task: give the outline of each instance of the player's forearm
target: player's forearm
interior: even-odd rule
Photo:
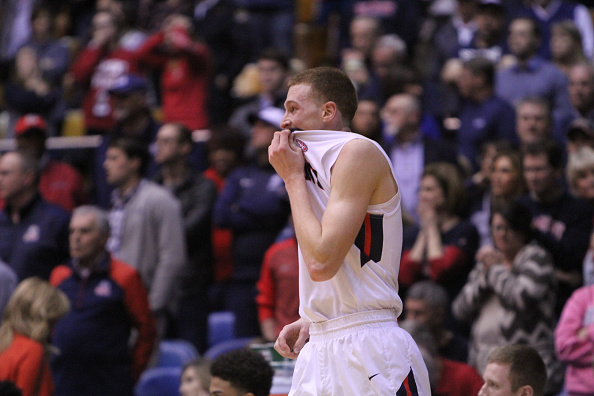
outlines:
[[[321,223],[316,216],[313,210],[310,200],[305,179],[296,178],[286,182],[286,188],[289,196],[294,225],[297,238],[303,257],[311,278],[315,281],[321,281],[329,279],[335,275],[337,262],[340,264],[342,260],[336,261],[331,244],[325,242]]]

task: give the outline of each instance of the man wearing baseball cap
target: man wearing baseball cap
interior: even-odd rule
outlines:
[[[88,201],[87,193],[84,186],[83,177],[74,167],[64,162],[51,158],[46,148],[47,130],[47,125],[44,119],[38,114],[30,113],[19,118],[15,125],[15,133],[17,148],[39,161],[40,171],[39,191],[44,199],[60,206],[70,212],[76,207]]]
[[[255,300],[256,294],[256,284],[260,277],[261,267],[265,252],[275,240],[278,234],[286,226],[290,209],[284,183],[270,164],[268,158],[268,147],[284,115],[284,111],[274,107],[268,107],[249,117],[252,123],[250,139],[248,146],[252,161],[248,164],[236,168],[228,177],[224,188],[216,201],[213,217],[216,226],[229,229],[232,231],[233,271],[231,278],[225,285],[222,292],[224,309],[235,312],[237,326],[235,330],[236,337],[247,337],[260,335],[260,328]]]

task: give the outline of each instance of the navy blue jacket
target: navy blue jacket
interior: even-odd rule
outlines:
[[[70,215],[63,208],[47,202],[37,195],[28,205],[21,210],[21,221],[17,224],[13,223],[10,215],[10,211],[8,207],[0,212],[0,259],[9,265],[15,272],[20,280],[33,276],[37,276],[48,280],[53,268],[67,261],[69,256],[68,249],[68,230]]]
[[[283,182],[271,166],[261,167],[253,165],[239,167],[230,174],[220,195],[216,201],[213,220],[218,227],[231,229],[233,233],[233,249],[234,271],[232,276],[235,281],[255,281],[259,279],[262,261],[266,250],[275,240],[278,234],[286,224],[290,210],[289,204]]]
[[[51,364],[56,396],[84,395],[89,396],[132,396],[134,383],[147,364],[152,351],[156,335],[155,323],[149,307],[147,293],[136,270],[124,263],[106,255],[91,272],[88,278],[82,278],[72,266],[59,266],[52,273],[50,282],[65,293],[71,302],[71,310],[56,323],[51,342],[60,350],[60,354],[53,357]],[[138,336],[132,349],[128,346],[132,328],[138,329]]]

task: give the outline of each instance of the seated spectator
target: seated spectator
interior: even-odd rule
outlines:
[[[188,161],[193,147],[192,132],[182,124],[166,123],[159,130],[155,141],[154,160],[162,166],[154,180],[172,192],[180,202],[184,223],[188,261],[182,274],[181,295],[178,309],[177,336],[190,342],[203,354],[206,350],[207,321],[209,312],[209,288],[213,282],[212,233],[212,212],[217,196],[217,190],[215,184],[200,173],[196,173]]]
[[[212,66],[212,75],[208,95],[208,112],[211,125],[224,124],[228,122],[234,106],[231,90],[232,84],[235,78],[246,64],[253,58],[253,48],[250,42],[249,34],[245,34],[249,28],[247,18],[237,17],[243,14],[239,4],[233,0],[219,0],[215,2],[193,2],[193,21],[194,27],[199,37],[203,38],[211,52]]]
[[[226,179],[233,169],[242,164],[245,144],[244,139],[241,133],[233,129],[215,128],[207,146],[208,159],[210,166],[204,173],[205,177],[213,181],[217,187],[218,194],[222,193]],[[228,280],[231,275],[233,263],[231,253],[232,235],[231,230],[222,228],[213,224],[213,246],[215,277],[215,282],[218,283]]]
[[[2,324],[0,328],[0,380],[8,380],[14,382],[22,392],[23,396],[51,396],[55,393],[49,364],[48,354],[57,350],[48,344],[55,322],[70,310],[70,303],[65,294],[39,278],[33,277],[21,282],[13,294],[3,314]]]
[[[134,74],[124,74],[116,79],[107,91],[114,103],[114,107],[112,115],[116,123],[113,130],[109,131],[109,136],[128,136],[133,137],[146,144],[151,143],[156,135],[160,125],[154,118],[150,107],[148,103],[147,96],[148,83],[146,79],[141,76]]]
[[[575,196],[589,202],[592,205],[594,205],[594,149],[587,147],[581,147],[570,154],[566,170],[566,177],[569,187],[571,193]]]
[[[125,48],[120,40],[123,32],[120,18],[110,10],[98,10],[94,15],[92,21],[92,32],[91,39],[78,55],[71,66],[70,73],[76,84],[82,91],[83,95],[82,102],[82,107],[85,119],[86,134],[104,134],[112,129],[117,124],[112,114],[117,107],[108,91],[118,78],[126,74],[140,74],[142,65],[138,61],[137,55],[129,49]]]
[[[354,0],[349,19],[354,20],[361,17],[368,17],[376,19],[379,32],[387,34],[395,34],[402,38],[406,44],[410,56],[414,53],[415,45],[419,37],[419,33],[421,22],[421,5],[413,1],[401,0],[381,1],[379,2],[367,0]],[[355,48],[361,48],[353,43],[353,38],[351,33],[351,41]]]
[[[62,85],[63,78],[69,66],[70,58],[70,49],[63,42],[56,38],[55,33],[55,19],[51,9],[47,4],[39,3],[34,8],[32,12],[31,21],[32,34],[30,40],[26,45],[32,48],[36,53],[41,74],[45,81],[53,87],[58,87]]]
[[[480,236],[480,246],[492,244],[489,220],[491,214],[492,208],[512,201],[518,198],[525,193],[525,185],[523,177],[522,165],[522,161],[518,152],[514,150],[508,149],[499,151],[494,158],[491,172],[489,178],[489,187],[482,196],[478,197],[471,204],[471,213],[470,220],[475,226],[479,232]]]
[[[178,304],[182,271],[187,262],[182,213],[179,201],[165,188],[144,178],[150,156],[145,146],[131,138],[121,137],[110,141],[104,165],[108,183],[114,186],[109,220],[111,231],[107,247],[113,257],[130,265],[138,271],[148,292],[150,309],[155,314],[160,338],[166,334],[167,326],[175,315]]]
[[[581,276],[583,259],[587,250],[592,227],[592,220],[594,213],[592,206],[580,199],[573,197],[567,192],[563,179],[563,149],[552,141],[544,141],[531,144],[526,146],[523,153],[523,171],[528,193],[519,199],[530,208],[535,239],[553,256],[553,263],[558,284],[558,290],[556,303],[556,314],[559,315],[564,304],[574,290],[582,284]]]
[[[493,350],[488,359],[488,363],[483,374],[484,384],[477,396],[499,395],[504,396],[523,395],[544,396],[547,388],[547,374],[545,365],[537,350],[527,345],[516,344],[504,346]]]
[[[381,96],[380,91],[380,85],[376,77],[371,72],[365,62],[364,57],[360,52],[352,50],[346,50],[341,53],[340,67],[347,75],[352,82],[356,89],[357,95],[360,97],[370,97],[379,100]]]
[[[430,279],[446,287],[450,300],[456,296],[472,266],[472,260],[478,247],[479,237],[475,227],[461,216],[465,208],[465,192],[461,178],[455,166],[444,163],[435,163],[425,167],[420,184],[417,211],[420,220],[419,227],[411,227],[404,232],[403,248],[399,276],[400,290],[405,290],[418,280]]]
[[[348,57],[347,53],[355,53],[359,55],[361,60],[366,67],[370,67],[372,52],[383,31],[382,30],[380,18],[370,15],[359,15],[352,18],[349,25],[349,36],[350,46],[342,51],[341,58]]]
[[[359,101],[357,110],[351,122],[351,127],[352,131],[360,134],[377,142],[381,145],[383,141],[382,136],[380,112],[379,106],[376,101],[367,99],[360,99]]]
[[[435,345],[440,356],[447,359],[466,363],[468,355],[468,343],[466,339],[444,327],[444,323],[450,311],[450,300],[444,287],[428,280],[414,283],[407,292],[404,302],[404,311],[406,315],[406,320],[413,320],[427,327],[435,341]]]
[[[564,136],[553,136],[553,121],[549,104],[545,99],[538,97],[525,97],[519,101],[516,107],[516,123],[515,127],[517,137],[519,141],[520,148],[524,148],[527,145],[539,141],[553,138],[561,144],[565,141]]]
[[[438,353],[436,343],[428,327],[424,324],[412,319],[407,319],[399,324],[401,328],[409,333],[417,344],[420,350],[428,370],[432,391],[435,395],[446,396],[476,396],[478,392],[483,384],[483,380],[474,368],[463,362],[449,360]]]
[[[568,90],[570,101],[573,107],[573,113],[575,116],[587,118],[589,121],[594,122],[594,67],[590,64],[586,62],[582,62],[571,67],[568,72],[569,83]]]
[[[246,136],[248,136],[252,126],[249,118],[261,110],[271,106],[277,107],[283,109],[284,103],[287,93],[287,81],[290,71],[289,60],[286,54],[277,49],[271,48],[262,51],[258,56],[256,66],[258,73],[257,81],[261,91],[254,97],[250,97],[247,102],[237,107],[233,112],[229,121],[230,126],[237,129]]]
[[[105,247],[110,234],[108,214],[93,206],[82,206],[75,209],[69,227],[69,240],[71,264],[55,267],[49,281],[67,295],[74,309],[57,322],[52,337],[53,344],[61,351],[50,363],[55,384],[55,395],[123,395],[132,395],[134,384],[147,365],[153,349],[156,333],[155,323],[149,307],[147,293],[137,271],[125,263],[110,256]],[[132,331],[136,332],[133,345],[128,346]]]
[[[236,316],[236,337],[256,336],[260,334],[257,309],[255,299],[257,291],[256,284],[259,279],[264,255],[286,224],[290,210],[288,199],[283,181],[270,164],[268,157],[268,147],[284,115],[284,111],[274,107],[269,107],[262,110],[254,117],[249,147],[253,153],[253,161],[249,164],[238,167],[228,177],[223,190],[216,201],[213,217],[216,226],[230,229],[232,233],[233,272],[230,280],[223,287],[224,309],[233,311]]]
[[[193,11],[194,5],[192,2],[164,2],[157,0],[142,0],[138,2],[138,6],[136,24],[139,28],[151,34],[157,33],[163,25],[163,22],[170,16],[176,14],[187,15],[191,15]]]
[[[366,90],[360,91],[359,98],[367,98],[379,101],[380,104],[385,104],[385,101],[392,95],[398,93],[407,92],[411,86],[418,83],[418,74],[412,66],[405,42],[397,34],[388,34],[380,37],[373,48],[371,55],[371,63],[369,67],[371,82]]]
[[[291,53],[293,49],[293,44],[296,8],[294,0],[276,0],[272,1],[268,0],[246,0],[240,3],[247,12],[248,32],[254,52],[257,53],[268,47],[273,47],[278,48],[286,53]]]
[[[209,361],[199,357],[197,360],[192,360],[184,365],[180,382],[179,392],[181,396],[210,396],[210,381],[211,383],[210,367],[211,363]]]
[[[587,62],[587,58],[584,54],[582,43],[582,38],[580,32],[575,23],[569,20],[565,20],[560,22],[554,23],[551,27],[551,39],[550,44],[551,58],[555,65],[567,75],[570,69],[575,65],[583,62]]]
[[[70,212],[77,206],[89,202],[82,175],[72,166],[62,161],[56,160],[51,158],[46,146],[47,134],[47,124],[39,115],[31,113],[18,119],[15,128],[17,148],[39,161],[40,172],[39,189],[42,196],[45,200],[60,206]]]
[[[582,148],[587,147],[594,150],[594,121],[584,118],[577,118],[569,124],[566,134],[567,138],[566,151],[569,156]]]
[[[436,62],[431,65],[431,69],[432,75],[437,75],[447,61],[453,58],[458,58],[460,48],[469,46],[474,37],[478,27],[476,17],[478,9],[478,0],[457,0],[455,9],[452,14],[444,23],[437,27],[436,31],[432,38],[432,47],[437,55],[432,59]]]
[[[135,51],[141,45],[146,38],[146,34],[136,26],[137,3],[124,0],[101,0],[96,2],[95,8],[96,12],[104,11],[112,13],[118,20],[120,27],[120,35],[119,44],[124,50]]]
[[[485,193],[490,189],[490,181],[494,159],[498,152],[505,150],[509,150],[513,147],[511,143],[506,141],[486,141],[481,145],[479,157],[478,161],[479,165],[479,169],[468,178],[465,182],[468,189],[469,201],[472,203],[482,198]]]
[[[537,55],[538,48],[541,42],[540,32],[536,20],[525,18],[516,18],[511,23],[509,28],[508,43],[511,53],[516,57],[516,64],[498,71],[495,86],[496,94],[514,106],[523,98],[533,96],[544,98],[549,103],[553,121],[553,125],[563,125],[564,121],[571,112],[571,105],[567,91],[568,82],[566,76],[553,64]]]
[[[103,165],[110,140],[123,136],[131,138],[148,147],[154,140],[160,125],[154,118],[148,104],[147,97],[148,81],[142,77],[132,74],[124,74],[115,80],[107,92],[111,97],[115,107],[112,113],[112,117],[116,123],[104,136],[96,150],[94,159],[93,190],[95,203],[105,208],[109,207],[112,189],[106,182],[106,177]],[[146,174],[149,178],[155,175],[157,165],[151,157],[147,166]]]
[[[571,21],[575,24],[581,35],[583,50],[588,58],[592,58],[594,54],[594,31],[591,17],[588,8],[580,2],[569,0],[538,0],[527,2],[512,2],[515,6],[521,8],[514,14],[534,20],[541,32],[542,40],[538,50],[539,56],[545,59],[551,59],[551,54],[552,28],[557,22],[566,20]]]
[[[515,201],[492,209],[490,223],[492,232],[493,246],[483,246],[476,255],[477,262],[462,290],[452,304],[452,311],[457,319],[472,323],[469,356],[469,363],[480,372],[484,371],[488,361],[488,356],[495,348],[512,343],[522,343],[536,348],[546,362],[550,381],[547,388],[547,394],[554,394],[561,389],[563,373],[562,366],[557,360],[554,352],[555,294],[555,273],[551,255],[539,245],[533,241],[531,224],[532,220],[531,211],[525,206]]]
[[[594,206],[594,150],[589,146],[583,146],[570,153],[566,172],[566,176],[570,191],[574,196],[584,200]],[[582,264],[583,284],[589,285],[594,283],[594,233],[590,237],[590,243]]]
[[[299,319],[299,304],[298,281],[299,275],[297,242],[291,221],[290,231],[291,235],[286,239],[276,242],[266,251],[262,265],[261,274],[257,284],[258,294],[255,299],[258,306],[258,318],[262,335],[267,342],[274,342],[284,326]]]
[[[140,58],[150,62],[160,70],[160,89],[163,114],[163,121],[167,123],[176,122],[180,123],[191,130],[204,129],[209,125],[207,110],[207,102],[208,82],[210,67],[209,51],[205,45],[196,41],[192,37],[193,26],[190,18],[179,14],[172,14],[164,20],[160,31],[149,37],[136,52]]]
[[[592,366],[594,359],[594,339],[592,335],[594,328],[594,292],[594,285],[590,284],[576,290],[569,299],[563,309],[559,322],[555,331],[555,342],[557,354],[560,360],[566,364],[565,379],[565,389],[570,396],[585,395],[591,393],[594,388],[594,375]]]
[[[54,267],[66,261],[68,257],[68,251],[67,247],[69,215],[67,211],[56,205],[47,202],[40,195],[38,186],[39,178],[39,168],[36,160],[24,153],[17,151],[6,153],[0,157],[0,197],[5,201],[5,207],[0,213],[0,258],[14,270],[20,280],[33,276],[49,279],[49,275]]]
[[[395,171],[395,176],[398,181],[400,194],[402,198],[402,203],[404,218],[409,222],[415,222],[419,219],[416,214],[417,201],[417,194],[421,177],[424,167],[429,164],[438,162],[457,163],[457,155],[456,148],[444,141],[438,141],[430,137],[426,136],[421,124],[422,113],[420,101],[416,96],[409,94],[397,94],[391,96],[381,111],[381,115],[383,122],[384,133],[383,138],[386,151],[389,156]]]
[[[461,60],[466,61],[478,57],[486,58],[494,64],[498,65],[502,59],[502,57],[508,53],[505,30],[506,26],[506,10],[504,4],[499,0],[479,0],[475,19],[477,27],[476,32],[471,42],[459,49],[458,56]]]
[[[462,99],[459,116],[460,120],[460,125],[457,135],[457,139],[459,151],[472,165],[473,172],[478,169],[479,152],[483,143],[490,140],[506,140],[513,143],[517,141],[514,131],[514,124],[516,115],[512,106],[494,92],[495,76],[495,66],[491,61],[481,57],[475,57],[463,63],[461,73],[457,83],[459,92]]]
[[[232,351],[223,354],[217,357],[212,363],[210,371],[211,375],[210,389],[211,395],[227,395],[240,394],[258,396],[268,396],[270,393],[274,372],[270,365],[260,353],[246,348]]]
[[[52,136],[59,134],[65,109],[61,88],[54,86],[47,82],[42,75],[37,56],[33,48],[29,47],[23,47],[17,53],[15,61],[15,69],[13,78],[7,83],[4,92],[4,101],[12,120],[13,124],[9,132],[9,137],[13,135],[14,124],[18,118],[28,113],[36,113],[41,115],[48,120],[49,126],[48,134]]]

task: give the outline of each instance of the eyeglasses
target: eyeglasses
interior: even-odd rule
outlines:
[[[492,225],[491,228],[492,232],[494,233],[498,232],[503,233],[512,230],[508,225],[504,225],[503,224],[499,225]]]

